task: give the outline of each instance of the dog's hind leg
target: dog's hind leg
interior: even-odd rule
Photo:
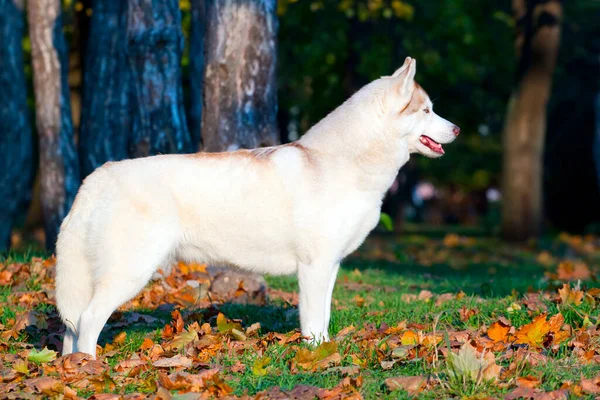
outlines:
[[[328,330],[331,302],[331,297],[339,265],[338,263],[328,262],[323,263],[315,263],[308,265],[301,265],[298,269],[300,318],[302,335],[308,337],[311,342],[316,343],[329,340]]]
[[[169,254],[173,249],[175,242],[174,231],[167,226],[159,224],[143,224],[143,221],[134,221],[138,223],[129,229],[117,238],[111,237],[103,249],[107,256],[98,261],[106,264],[96,266],[97,273],[94,280],[94,294],[88,306],[79,318],[77,347],[78,351],[90,354],[95,357],[97,340],[110,315],[120,306],[135,296],[146,284],[150,279],[156,268],[169,259]]]

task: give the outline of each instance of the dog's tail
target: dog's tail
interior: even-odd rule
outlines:
[[[77,205],[85,200],[79,198],[68,215],[63,222],[58,238],[56,248],[57,259],[56,264],[56,304],[61,317],[66,326],[66,331],[63,343],[63,355],[69,354],[76,351],[76,346],[78,323],[81,315],[87,307],[93,294],[92,268],[85,251],[85,238],[81,236],[86,230],[81,228],[86,219],[85,210],[77,209]],[[77,196],[82,198],[83,193]]]

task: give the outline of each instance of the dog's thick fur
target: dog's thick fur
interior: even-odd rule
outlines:
[[[408,57],[403,66],[390,77],[383,77],[364,87],[294,143],[274,147],[225,153],[200,153],[192,155],[166,155],[108,163],[91,174],[83,183],[71,211],[62,224],[57,244],[56,300],[60,314],[67,327],[62,354],[79,351],[95,355],[98,336],[112,312],[139,292],[149,280],[157,268],[166,266],[176,259],[214,264],[232,265],[246,270],[274,274],[298,274],[300,294],[300,321],[302,333],[314,341],[328,340],[331,296],[341,259],[356,249],[378,222],[382,200],[400,168],[415,151],[433,158],[444,152],[427,146],[425,136],[440,144],[452,142],[458,133],[456,126],[434,114],[428,96],[414,80],[416,62]]]

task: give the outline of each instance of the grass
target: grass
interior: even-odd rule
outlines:
[[[402,321],[434,328],[440,333],[461,331],[478,332],[504,316],[515,329],[531,322],[536,313],[527,309],[523,297],[529,292],[545,292],[553,294],[562,283],[551,277],[558,263],[568,255],[581,260],[595,273],[598,266],[598,251],[578,252],[571,242],[550,238],[528,247],[509,246],[489,238],[468,239],[451,237],[441,240],[418,236],[396,240],[376,241],[367,244],[358,257],[352,258],[343,263],[334,293],[334,301],[330,331],[333,337],[351,324],[358,329],[372,323],[375,329],[383,325],[396,326]],[[514,387],[514,378],[531,374],[541,380],[540,391],[559,390],[566,382],[577,383],[583,377],[590,379],[600,374],[600,368],[596,362],[585,363],[566,345],[554,351],[541,349],[548,361],[534,366],[525,364],[502,383],[452,381],[450,371],[443,358],[433,362],[425,356],[397,362],[387,371],[380,364],[375,350],[366,350],[357,336],[350,336],[338,342],[342,368],[362,363],[360,394],[367,399],[414,398],[405,391],[389,391],[384,384],[386,378],[423,375],[437,376],[444,382],[419,394],[419,398],[430,399],[481,395],[502,397]],[[298,349],[306,346],[273,343],[265,347],[249,348],[242,352],[232,351],[226,346],[211,359],[209,365],[221,367],[222,377],[233,389],[235,395],[254,395],[275,386],[288,391],[301,384],[331,389],[339,384],[344,375],[336,368],[315,372],[294,372],[289,366]],[[297,309],[280,300],[273,300],[265,306],[223,304],[218,307],[228,318],[239,319],[245,327],[260,321],[262,338],[269,332],[290,332],[299,326]],[[126,339],[106,361],[112,366],[128,358],[138,350],[146,336],[159,343],[162,327],[171,320],[169,311],[135,310],[159,318],[154,324],[139,323],[113,330],[110,323],[101,336],[100,345],[112,342],[116,334],[124,330],[127,334]],[[588,301],[576,306],[544,300],[548,315],[563,314],[566,323],[578,330],[586,319],[597,325],[600,314],[596,305]],[[150,371],[137,380],[115,390],[121,393],[152,392],[155,388],[144,383],[157,375]],[[266,277],[269,287],[288,292],[296,291],[297,283],[294,277]],[[8,306],[0,314],[0,322],[5,326],[27,307]],[[496,353],[497,363],[507,369],[515,365],[514,352],[508,353],[505,349]],[[256,374],[252,365],[266,357],[270,358],[265,375]],[[37,343],[36,333],[25,330],[16,342]],[[3,262],[27,262],[31,254],[11,254]],[[9,305],[10,287],[0,287],[0,302]],[[35,308],[43,313],[53,313],[53,306],[39,303]],[[593,279],[579,284],[586,290],[599,285]],[[446,293],[455,297],[438,304],[437,298]],[[244,371],[232,372],[233,367],[241,364],[246,367]],[[551,261],[544,261],[540,255],[544,251],[551,256]],[[470,317],[461,316],[461,311],[475,310]],[[11,344],[8,351],[17,352],[20,348]],[[33,291],[41,289],[33,283],[28,288]],[[79,391],[80,395],[92,395],[90,391]],[[594,336],[593,340],[600,346],[600,339]],[[214,317],[209,320],[214,326]]]

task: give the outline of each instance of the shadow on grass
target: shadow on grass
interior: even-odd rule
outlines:
[[[260,323],[262,332],[288,333],[299,326],[297,308],[269,303],[263,306],[246,304],[223,303],[206,308],[180,308],[184,322],[186,326],[195,322],[202,324],[207,322],[216,327],[216,317],[220,311],[229,319],[241,320],[242,326],[247,327],[255,323]],[[112,342],[117,334],[124,331],[131,337],[145,337],[155,332],[159,335],[164,326],[172,321],[171,311],[175,309],[175,304],[164,304],[153,310],[139,310],[122,312],[118,321],[109,321],[101,333],[98,344],[102,346]],[[134,322],[127,324],[120,324],[119,321],[124,321],[136,314],[143,314],[157,319],[152,322]]]

